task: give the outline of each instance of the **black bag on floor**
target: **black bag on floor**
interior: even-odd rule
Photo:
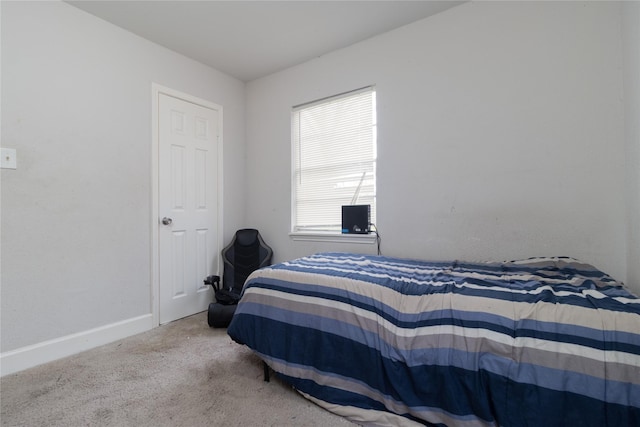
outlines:
[[[216,301],[215,303],[210,303],[208,310],[208,323],[210,327],[222,328],[228,326],[234,314],[237,304],[240,299],[240,295],[236,293],[233,289],[229,290],[220,288],[220,276],[209,276],[204,281],[204,283],[213,287]]]
[[[225,305],[218,303],[210,303],[208,311],[208,323],[210,327],[223,328],[228,326],[232,318],[236,308],[236,305]]]

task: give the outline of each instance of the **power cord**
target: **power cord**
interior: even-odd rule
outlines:
[[[372,223],[369,225],[372,226],[374,230],[372,231],[376,234],[377,250],[377,255],[382,255],[381,250],[381,237],[380,233],[379,233],[376,225]]]

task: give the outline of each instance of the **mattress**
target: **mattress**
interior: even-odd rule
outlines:
[[[344,253],[321,253],[259,269],[249,277],[227,333],[237,342],[251,348],[282,378],[308,398],[334,412],[362,425],[530,426],[640,426],[640,300],[612,277],[592,266],[571,258],[556,257],[527,259],[497,263],[439,262]]]

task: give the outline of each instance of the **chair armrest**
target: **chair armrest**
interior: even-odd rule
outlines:
[[[216,275],[211,275],[204,279],[204,284],[207,285],[211,285],[217,291],[220,287],[220,276]]]

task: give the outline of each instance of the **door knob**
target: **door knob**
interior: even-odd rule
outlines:
[[[163,225],[168,225],[172,224],[172,219],[167,217],[163,217],[161,221]]]

